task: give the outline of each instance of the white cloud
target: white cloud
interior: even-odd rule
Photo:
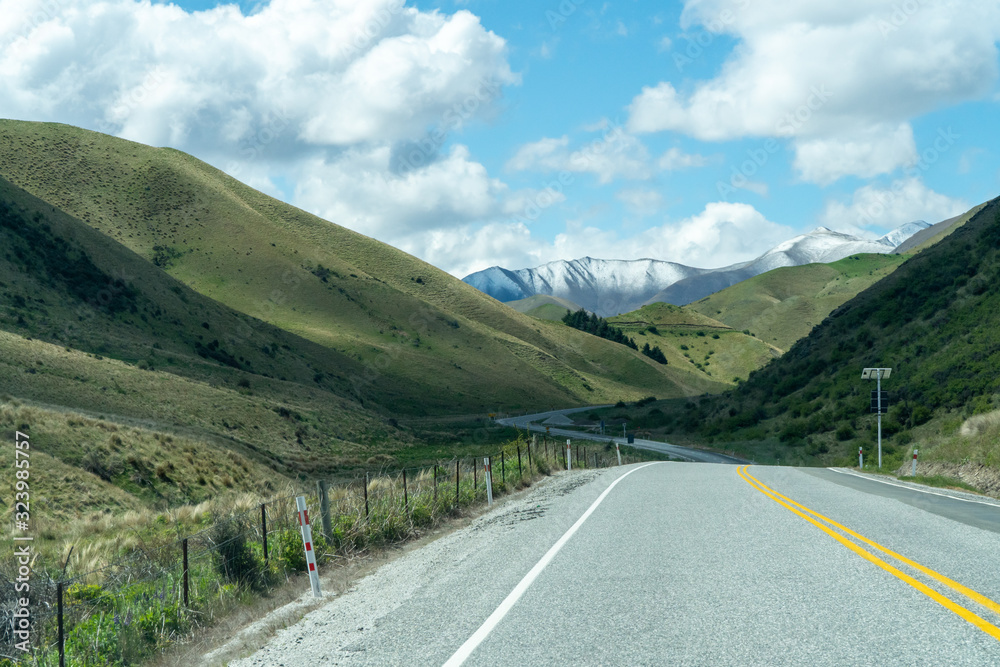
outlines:
[[[1000,35],[1000,5],[964,0],[942,3],[914,2],[916,10],[894,18],[901,4],[885,0],[848,0],[836,3],[749,3],[744,0],[689,0],[682,16],[682,28],[702,24],[711,34],[727,33],[741,41],[716,78],[680,91],[667,81],[643,88],[630,105],[627,129],[635,133],[677,131],[703,140],[720,141],[751,136],[792,138],[798,152],[796,164],[803,177],[825,183],[847,174],[883,173],[905,164],[912,156],[912,144],[907,145],[908,120],[929,110],[990,94],[998,74],[997,40]],[[837,143],[844,144],[832,168],[822,165]],[[894,135],[888,141],[879,137],[885,127]],[[883,24],[887,21],[896,29],[888,31]]]
[[[828,201],[820,218],[820,224],[833,229],[850,233],[867,233],[870,228],[874,228],[874,235],[880,235],[908,222],[920,219],[932,224],[957,215],[969,209],[971,205],[962,199],[952,198],[929,189],[919,178],[911,176],[893,181],[887,188],[869,184],[855,191],[849,201],[837,200]]]
[[[571,150],[569,137],[545,138],[521,146],[507,164],[507,168],[516,171],[559,171],[595,174],[600,184],[607,184],[619,178],[629,180],[650,180],[658,171],[675,170],[704,166],[709,163],[709,158],[696,154],[687,154],[675,147],[668,150],[654,163],[645,146],[638,138],[605,121],[583,128],[589,132],[603,131],[602,136],[591,141],[576,150]]]
[[[561,171],[594,174],[600,183],[607,184],[618,178],[633,180],[647,180],[655,174],[647,148],[635,137],[622,132],[620,128],[609,127],[602,136],[575,150],[570,150],[568,137],[546,138],[521,146],[507,164],[507,168],[517,171]]]
[[[904,123],[896,127],[877,126],[853,133],[847,138],[828,138],[804,139],[795,142],[795,158],[794,165],[804,180],[824,185],[829,184],[844,176],[853,175],[865,178],[890,173],[900,166],[915,162],[918,156],[912,130],[909,124]]]
[[[664,36],[660,38],[657,44],[658,51],[665,52],[671,49],[673,43],[672,39],[668,36]]]
[[[967,174],[972,172],[979,157],[987,154],[987,151],[982,148],[975,147],[964,150],[960,157],[958,169],[958,174]]]
[[[147,143],[194,149],[200,155],[236,155],[264,120],[280,114],[288,127],[278,143],[335,146],[417,139],[433,124],[452,129],[494,107],[502,86],[518,82],[506,63],[506,41],[483,28],[477,17],[464,10],[449,15],[406,7],[401,0],[273,0],[248,17],[231,4],[200,12],[186,12],[176,6],[124,0],[93,3],[86,0],[0,0],[0,72],[0,115],[35,119],[49,118],[95,128]]]
[[[744,189],[759,195],[759,196],[766,197],[769,193],[769,187],[765,182],[753,181],[747,179],[742,181],[737,187]]]
[[[616,198],[624,204],[628,210],[637,215],[645,217],[653,214],[657,212],[662,208],[663,202],[663,198],[662,194],[654,190],[638,188],[628,188],[620,191],[616,194]]]
[[[663,170],[677,170],[695,167],[702,167],[709,164],[709,159],[699,154],[687,154],[675,147],[668,150],[659,158],[658,163],[659,168]]]
[[[506,185],[487,174],[485,167],[471,159],[467,148],[458,144],[445,156],[422,168],[395,173],[390,170],[391,152],[388,147],[354,148],[334,158],[314,158],[303,163],[300,168],[294,200],[297,205],[333,222],[393,244],[399,239],[414,233],[460,226],[502,215],[502,201],[508,193]]]

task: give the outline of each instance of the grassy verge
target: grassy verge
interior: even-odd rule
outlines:
[[[935,487],[961,490],[978,493],[981,491],[974,486],[952,477],[941,475],[923,476],[925,475],[917,475],[915,476],[898,476],[899,481],[906,481]]]
[[[31,573],[32,649],[30,657],[34,665],[53,666],[59,662],[56,613],[62,589],[66,662],[81,667],[137,664],[172,647],[192,642],[201,631],[236,611],[275,593],[284,583],[307,568],[292,493],[261,502],[247,495],[227,504],[219,501],[157,515],[135,513],[129,526],[111,525],[78,546],[83,552],[103,543],[90,557],[72,559],[69,554],[39,553]],[[378,550],[414,538],[444,521],[486,501],[485,461],[479,456],[425,467],[368,473],[352,482],[330,486],[326,494],[330,512],[324,514],[318,492],[304,492],[312,519],[314,543],[321,567],[341,559]],[[517,437],[492,452],[490,463],[494,498],[529,486],[541,477],[565,468],[565,451],[561,443]],[[574,469],[616,464],[613,448],[597,443],[573,450]],[[8,606],[15,572],[6,568],[15,560],[6,553],[0,565],[1,604]],[[645,451],[625,451],[625,462],[646,459]],[[128,536],[117,550],[107,545]],[[3,646],[0,655],[14,654]],[[1,667],[14,664],[0,658]]]

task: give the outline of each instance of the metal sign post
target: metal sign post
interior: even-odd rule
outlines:
[[[882,372],[880,368],[878,375],[877,383],[878,401],[878,415],[877,419],[878,423],[878,468],[881,469],[882,463],[882,455],[881,438],[882,434],[881,423],[882,416],[881,397],[881,384]]]
[[[882,414],[888,410],[888,400],[883,401],[884,397],[881,388],[881,380],[884,378],[888,379],[891,373],[892,368],[864,368],[862,375],[862,379],[877,379],[877,389],[874,403],[871,407],[878,415],[878,434],[877,438],[878,446],[878,468],[881,469],[882,461],[881,432],[882,434],[881,421]]]

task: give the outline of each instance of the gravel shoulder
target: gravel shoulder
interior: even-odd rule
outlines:
[[[315,600],[305,583],[301,598],[270,613],[243,629],[224,645],[204,655],[200,664],[205,666],[230,665],[237,667],[286,667],[303,664],[377,664],[380,660],[358,649],[383,619],[405,604],[451,565],[496,550],[496,546],[515,525],[543,516],[554,502],[599,478],[617,476],[615,469],[557,473],[522,491],[505,497],[488,510],[483,508],[478,516],[466,517],[399,549],[394,549],[373,560],[357,580],[347,581],[335,571],[323,575],[324,600]]]

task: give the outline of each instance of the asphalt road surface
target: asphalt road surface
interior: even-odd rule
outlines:
[[[870,479],[844,481],[848,474],[790,468],[660,462],[562,474],[484,515],[468,526],[386,565],[345,594],[281,632],[262,650],[231,665],[266,667],[284,665],[1000,665],[1000,533],[979,525],[999,507],[940,497],[929,502],[920,491],[894,486],[889,495]],[[920,508],[920,502],[938,503],[950,516]]]
[[[613,435],[603,435],[559,428],[555,426],[546,426],[541,423],[553,415],[568,415],[597,408],[611,406],[587,406],[589,407],[564,409],[528,415],[497,419],[497,422],[505,425],[528,429],[534,432],[545,433],[554,437],[562,437],[578,440],[587,440],[603,442],[611,441],[639,448],[661,452],[678,459],[695,462],[740,464],[749,462],[739,458],[718,453],[694,449],[657,441],[636,438],[633,443],[628,443],[627,438]]]

